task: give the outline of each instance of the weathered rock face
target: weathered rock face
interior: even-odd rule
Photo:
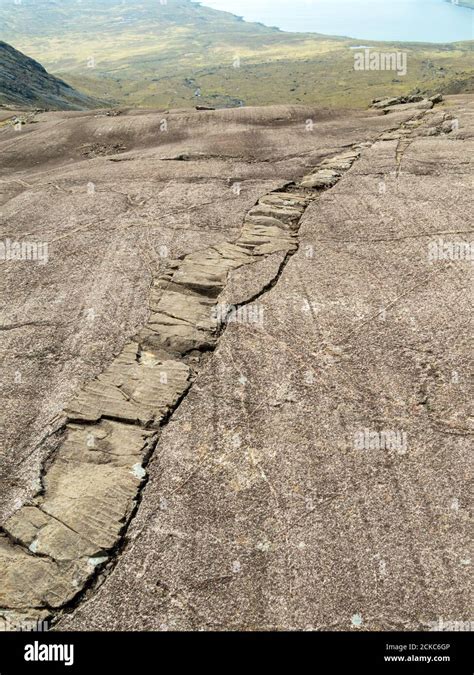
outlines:
[[[258,209],[268,204],[266,195],[305,175],[313,166],[359,140],[361,127],[369,139],[409,118],[406,113],[388,121],[371,113],[336,113],[301,107],[278,107],[200,112],[140,112],[114,111],[121,114],[67,113],[38,114],[18,132],[11,125],[1,129],[0,239],[47,245],[47,264],[31,261],[1,261],[2,298],[9,298],[2,308],[2,451],[0,458],[0,523],[37,491],[42,460],[58,445],[55,433],[65,422],[64,410],[86,396],[83,386],[103,374],[113,395],[113,360],[138,333],[143,349],[164,347],[169,360],[207,341],[213,346],[211,307],[222,287],[223,270],[201,284],[196,277],[191,287],[185,279],[197,264],[191,254],[213,248],[213,257],[249,261],[249,246],[258,245],[260,253],[296,246],[288,213],[283,214],[285,228],[255,235],[254,216],[244,225],[248,212],[261,200]],[[268,200],[298,209],[306,201],[294,195],[282,199],[272,193]],[[133,386],[133,371],[146,372],[131,354],[128,387]],[[191,308],[201,316],[195,326],[189,322]],[[176,272],[179,285],[171,287],[170,279]],[[95,155],[89,149],[101,146],[101,154]],[[122,396],[124,408],[135,405]],[[171,294],[161,300],[164,285]],[[87,405],[93,404],[89,390]],[[126,148],[117,154],[116,147]]]
[[[339,227],[349,227],[335,215],[328,225],[328,241],[311,242],[313,217],[330,209],[346,180],[364,186],[371,162],[400,181],[411,147],[432,127],[443,133],[445,113],[397,117],[397,130],[381,127],[380,118],[367,117],[365,136],[355,143],[354,130],[341,127],[340,150],[324,151],[313,166],[263,192],[243,214],[238,235],[174,257],[154,273],[148,299],[149,310],[142,323],[97,377],[84,381],[64,409],[62,431],[54,436],[57,448],[43,467],[40,491],[5,519],[1,540],[0,606],[5,616],[43,616],[69,605],[101,569],[105,582],[89,600],[84,614],[80,607],[62,626],[134,628],[166,625],[177,628],[302,628],[317,617],[319,625],[343,626],[348,579],[334,580],[326,596],[314,584],[315,575],[324,586],[325,567],[332,568],[336,554],[344,554],[342,567],[361,564],[361,535],[356,507],[361,489],[369,491],[371,470],[347,443],[346,426],[372,422],[383,390],[366,384],[357,394],[350,382],[361,380],[361,364],[376,363],[384,384],[393,366],[391,355],[380,358],[380,335],[358,355],[355,336],[367,322],[363,312],[353,327],[348,320],[367,287],[343,282],[334,255],[314,269],[315,249],[331,251]],[[321,296],[339,283],[350,304],[333,312],[332,305],[311,299],[311,287]],[[377,628],[391,627],[369,592],[358,589],[360,599],[368,602]],[[324,311],[314,346],[305,320],[319,313],[318,303]],[[347,544],[325,536],[325,520],[331,524],[329,532],[346,532]],[[305,534],[299,563],[291,559],[301,529]],[[326,554],[316,558],[323,566],[314,570],[311,562],[323,541]],[[124,550],[109,568],[108,560],[120,541]],[[294,311],[294,300],[304,303],[303,321]],[[406,394],[403,381],[394,387],[400,402]],[[368,536],[381,522],[364,521]],[[350,279],[353,265],[343,250],[344,263]],[[397,303],[397,296],[382,307],[387,312]],[[132,521],[140,492],[144,500]],[[160,466],[152,459],[158,442]],[[130,525],[129,546],[122,538]],[[39,580],[32,589],[23,579]],[[199,162],[210,155],[199,149]],[[356,195],[358,188],[351,185],[348,195]],[[302,295],[300,269],[305,268]],[[144,490],[148,466],[150,482]]]
[[[443,97],[440,93],[426,98],[420,94],[413,94],[409,96],[394,96],[390,98],[375,98],[372,102],[372,108],[376,108],[382,110],[386,109],[385,112],[390,112],[390,107],[394,110],[401,110],[400,106],[410,106],[405,108],[407,110],[415,109],[424,110],[430,110],[436,103],[440,103],[443,101]]]
[[[383,99],[374,99],[372,102],[372,108],[381,110],[385,114],[399,111],[422,110],[428,110],[432,109],[434,105],[442,102],[444,97],[440,94],[436,94],[428,99],[423,97],[422,95],[414,95],[394,97]]]
[[[297,249],[296,235],[304,210],[318,193],[304,190],[310,177],[304,177],[300,185],[290,184],[261,198],[245,217],[241,233],[235,242],[225,242],[170,262],[166,271],[153,280],[150,296],[150,312],[148,322],[99,376],[85,385],[64,411],[68,421],[62,441],[42,480],[40,492],[30,505],[23,506],[6,520],[0,558],[4,564],[0,582],[0,612],[17,624],[26,610],[29,620],[43,618],[43,612],[65,606],[80,592],[95,572],[96,566],[107,562],[111,551],[118,542],[133,510],[141,481],[147,475],[144,466],[156,444],[157,437],[153,430],[159,428],[189,388],[200,354],[216,346],[220,325],[229,320],[229,310],[219,312],[218,299],[225,288],[229,272],[278,252],[287,256]],[[26,599],[21,575],[30,573],[27,563],[30,559],[34,577],[41,577],[40,582]],[[359,154],[355,149],[350,156],[346,151],[343,159],[350,165]],[[37,564],[36,557],[46,557],[49,564]],[[318,184],[312,187],[323,189],[331,185]],[[185,357],[196,354],[190,362]],[[318,175],[327,169],[317,169]]]

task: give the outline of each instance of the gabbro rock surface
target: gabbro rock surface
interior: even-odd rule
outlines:
[[[289,228],[265,232],[265,241],[255,235],[253,223],[245,227],[245,241],[234,247],[249,211],[268,194],[303,176],[320,162],[366,137],[370,139],[410,118],[405,112],[389,120],[370,112],[340,113],[305,107],[270,107],[198,112],[186,111],[128,111],[37,114],[17,132],[11,124],[0,129],[0,240],[47,244],[48,263],[0,261],[2,368],[1,390],[0,523],[36,492],[43,461],[57,447],[57,432],[65,423],[64,410],[85,393],[83,387],[113,367],[114,359],[141,330],[141,344],[165,343],[167,360],[210,337],[203,324],[190,325],[186,314],[176,317],[178,296],[173,297],[171,316],[166,298],[158,310],[162,289],[177,270],[173,265],[196,252],[222,248],[223,257],[248,259],[248,246],[258,242],[263,257],[283,240],[283,250],[294,240]],[[206,303],[218,293],[223,272],[216,270],[217,278],[204,280],[207,287],[183,285],[168,290],[202,308],[205,323],[213,320]],[[181,281],[198,263],[190,258],[178,270]],[[155,324],[160,326],[160,335],[156,339]],[[293,195],[290,207],[300,201]]]
[[[247,212],[240,235],[235,242],[225,242],[169,262],[166,270],[152,281],[148,322],[98,377],[87,383],[65,409],[67,421],[59,447],[46,465],[39,492],[31,502],[16,511],[6,520],[1,537],[0,615],[17,625],[27,611],[29,620],[42,618],[45,611],[64,607],[77,596],[94,575],[97,566],[106,563],[113,548],[117,545],[135,506],[142,479],[146,476],[145,464],[156,445],[158,429],[187,391],[200,354],[213,348],[217,341],[219,325],[227,321],[228,309],[219,317],[216,308],[218,298],[225,288],[229,272],[269,255],[281,252],[288,255],[296,249],[296,232],[305,207],[317,196],[292,183],[282,191],[271,192]],[[29,590],[26,596],[22,578],[25,574]],[[183,360],[191,353],[195,354],[189,365]]]
[[[400,187],[413,145],[432,141],[423,135],[426,128],[438,129],[438,144],[457,142],[440,129],[446,118],[427,111],[415,118],[399,117],[391,134],[369,115],[358,144],[343,123],[341,150],[325,151],[312,168],[262,194],[243,215],[239,234],[171,259],[153,276],[145,321],[97,377],[83,383],[64,409],[65,423],[55,438],[57,447],[43,467],[40,491],[5,520],[1,545],[0,605],[5,616],[51,612],[66,607],[96,577],[99,588],[92,588],[87,602],[60,620],[60,627],[111,628],[243,629],[348,627],[350,609],[377,630],[398,625],[417,628],[435,609],[465,609],[455,584],[434,600],[426,591],[425,571],[450,537],[460,547],[459,523],[434,545],[426,540],[426,567],[412,554],[417,527],[407,530],[406,513],[419,508],[413,495],[392,493],[394,478],[430,444],[409,445],[413,455],[356,453],[351,439],[360,424],[371,428],[402,421],[405,434],[433,433],[430,425],[443,408],[443,391],[421,422],[410,406],[427,404],[415,398],[427,389],[432,367],[421,361],[422,381],[410,402],[411,382],[398,377],[393,341],[401,340],[408,373],[414,368],[406,354],[403,320],[396,315],[395,337],[376,334],[360,346],[357,337],[366,324],[373,331],[372,300],[374,272],[360,276],[360,260],[349,237],[362,237],[359,225],[339,216],[341,208],[371,225],[363,257],[379,266],[380,244],[374,234],[388,235],[368,205],[371,195],[366,183],[374,171]],[[222,301],[258,305],[260,323],[234,321],[232,313],[218,314]],[[393,274],[377,287],[382,313],[394,310],[399,296],[385,298],[405,282]],[[404,547],[396,534],[387,542],[390,517],[408,538]],[[410,587],[416,597],[406,594],[402,615],[388,615]],[[452,425],[460,430],[460,462],[465,428],[456,417]],[[379,565],[375,592],[371,589],[374,561]],[[374,383],[367,374],[367,363],[378,373]],[[416,149],[416,157],[432,152],[427,145]],[[415,575],[410,584],[405,580],[407,567]],[[410,258],[415,274],[422,260]],[[370,494],[376,505],[373,511],[365,501]],[[25,587],[24,579],[39,580]]]

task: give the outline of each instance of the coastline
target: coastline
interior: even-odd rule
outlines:
[[[458,0],[457,2],[453,2],[450,0],[446,0],[446,2],[450,2],[450,4],[461,6],[465,8],[473,9],[474,11],[474,0]]]

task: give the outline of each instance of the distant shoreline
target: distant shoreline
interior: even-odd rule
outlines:
[[[458,0],[458,2],[452,2],[451,0],[445,0],[451,4],[466,7],[464,8],[474,9],[474,0]]]

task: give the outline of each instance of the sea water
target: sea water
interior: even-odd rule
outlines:
[[[391,41],[448,42],[474,39],[474,10],[443,0],[202,0],[202,4],[242,16],[245,20],[261,22],[269,26],[275,26],[285,31],[312,32],[372,40]]]

